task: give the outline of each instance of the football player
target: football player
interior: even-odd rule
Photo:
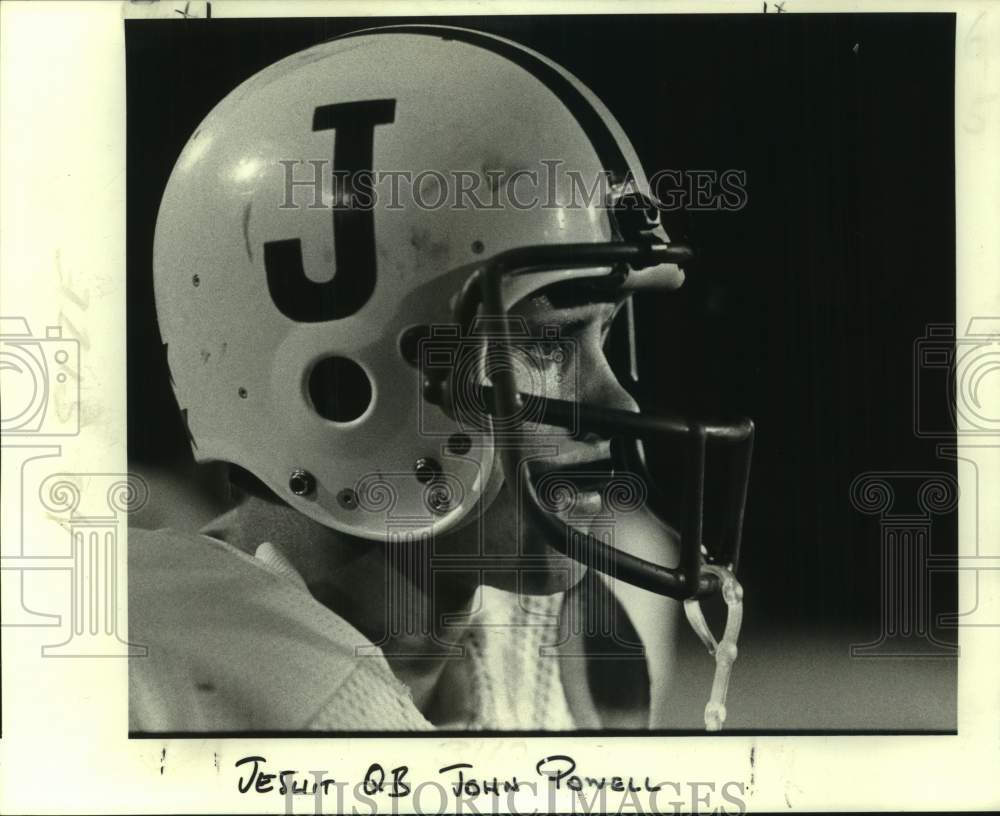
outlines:
[[[656,725],[664,721],[679,601],[720,662],[705,723],[720,728],[739,615],[740,588],[734,579],[753,431],[750,421],[721,424],[643,414],[604,354],[613,322],[630,320],[633,292],[679,288],[691,251],[668,241],[635,151],[607,108],[570,73],[533,51],[492,35],[442,26],[398,26],[357,32],[292,55],[248,79],[219,103],[188,140],[166,187],[157,221],[153,262],[157,311],[175,391],[197,460],[227,462],[242,500],[199,535],[134,531],[129,542],[130,640],[148,646],[148,656],[131,660],[130,717],[132,731],[338,731],[455,728],[542,730]],[[685,488],[679,532],[661,520],[641,441],[681,439]],[[731,488],[719,542],[702,542],[705,450],[714,444],[733,450]],[[716,645],[697,609],[698,599],[721,590],[732,610],[725,639]]]

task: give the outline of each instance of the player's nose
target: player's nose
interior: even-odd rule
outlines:
[[[608,361],[602,353],[587,370],[581,371],[581,401],[596,406],[632,412],[639,412],[639,405],[632,396],[623,386],[615,374]]]

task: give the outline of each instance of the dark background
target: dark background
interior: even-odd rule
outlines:
[[[879,632],[880,521],[851,507],[849,485],[858,474],[870,470],[955,471],[953,462],[936,457],[935,442],[914,435],[914,345],[931,323],[953,323],[955,310],[953,87],[954,15],[771,15],[474,17],[431,20],[493,32],[529,46],[568,68],[604,101],[629,135],[649,175],[660,169],[745,170],[749,200],[741,211],[668,213],[668,230],[698,246],[702,261],[680,293],[639,302],[641,365],[646,400],[656,410],[702,409],[753,416],[758,430],[745,530],[741,579],[747,590],[747,626],[751,632],[839,631],[872,640]],[[169,385],[152,306],[152,238],[159,199],[180,150],[203,116],[237,84],[278,59],[340,33],[375,24],[369,19],[129,21],[127,25],[128,445],[133,467],[165,479],[176,474],[178,491],[197,484],[211,498],[211,482],[194,471]],[[935,519],[932,546],[937,553],[954,553],[958,523],[954,513]],[[956,583],[952,575],[934,583],[934,610],[954,609]],[[922,398],[925,412],[948,402],[941,379]],[[380,17],[380,25],[414,20]]]

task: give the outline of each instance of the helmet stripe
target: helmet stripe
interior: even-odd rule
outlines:
[[[560,99],[585,132],[612,184],[617,185],[625,182],[629,174],[629,165],[616,138],[600,113],[569,78],[529,49],[507,40],[477,31],[450,26],[405,24],[359,30],[338,37],[334,40],[379,33],[419,34],[467,43],[503,56],[532,74]]]

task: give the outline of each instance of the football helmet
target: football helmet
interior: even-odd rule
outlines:
[[[434,25],[404,25],[354,32],[293,55],[246,79],[211,111],[184,147],[165,189],[156,225],[154,259],[156,307],[175,392],[198,460],[222,460],[246,468],[293,508],[329,527],[363,538],[445,533],[493,500],[506,478],[531,514],[551,531],[553,546],[636,585],[679,599],[697,598],[724,588],[719,569],[736,569],[754,425],[748,420],[720,423],[610,409],[518,390],[518,346],[527,340],[508,310],[521,299],[550,285],[572,280],[621,298],[643,289],[673,290],[682,284],[691,251],[668,240],[637,156],[618,123],[596,96],[558,64],[513,42],[479,32]],[[622,470],[637,477],[656,504],[641,442],[663,435],[683,438],[686,452],[680,564],[670,566],[638,558],[589,533],[576,531],[547,502],[524,462],[523,437],[505,432],[529,424],[616,439]],[[722,535],[717,542],[702,542],[706,443],[735,450]],[[580,179],[606,182],[599,195],[580,201]],[[478,199],[455,200],[463,183]],[[499,191],[510,197],[500,207],[489,197]]]

